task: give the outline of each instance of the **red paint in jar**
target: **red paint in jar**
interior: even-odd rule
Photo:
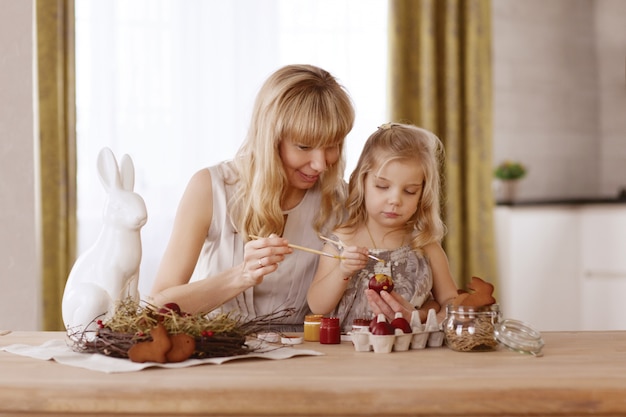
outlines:
[[[339,318],[335,317],[328,318],[322,318],[321,322],[320,331],[320,343],[325,344],[339,344],[341,341],[341,333],[339,323]]]

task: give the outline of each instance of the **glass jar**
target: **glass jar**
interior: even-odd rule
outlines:
[[[448,305],[446,308],[446,317],[443,324],[445,339],[447,346],[454,350],[464,352],[474,352],[491,351],[496,350],[498,346],[498,342],[495,336],[495,327],[500,319],[500,311],[498,303],[487,306],[480,307],[458,306]]]
[[[321,322],[323,315],[306,315],[304,322],[304,341],[319,342],[320,340],[320,330]]]
[[[325,344],[339,344],[341,341],[341,333],[339,323],[339,318],[335,317],[328,318],[322,318],[321,322],[319,338],[320,343]]]

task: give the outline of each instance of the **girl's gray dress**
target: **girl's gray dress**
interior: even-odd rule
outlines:
[[[350,331],[354,319],[363,319],[372,320],[373,314],[370,309],[364,292],[368,287],[370,278],[377,273],[383,273],[392,276],[395,291],[418,308],[429,298],[432,287],[432,273],[428,260],[423,254],[419,254],[412,250],[410,246],[406,245],[394,250],[378,249],[370,249],[371,254],[384,260],[385,263],[370,259],[366,267],[352,277],[346,290],[339,303],[331,315],[340,318],[340,324],[344,333]]]

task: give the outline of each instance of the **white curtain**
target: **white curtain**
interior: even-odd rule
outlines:
[[[77,143],[78,157],[78,253],[85,251],[95,240],[100,229],[105,195],[96,172],[97,154],[102,147],[109,146],[119,159],[125,152],[133,158],[136,175],[135,190],[145,199],[149,218],[142,231],[143,254],[140,283],[140,294],[148,293],[169,236],[178,201],[190,176],[197,170],[233,156],[245,136],[252,104],[258,88],[268,75],[283,64],[308,63],[323,67],[339,78],[354,99],[357,114],[356,125],[347,140],[347,177],[355,164],[365,140],[376,127],[386,121],[387,1],[380,0],[76,0]]]

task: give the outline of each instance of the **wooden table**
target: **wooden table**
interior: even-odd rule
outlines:
[[[324,352],[325,356],[301,356],[286,360],[242,359],[219,365],[205,365],[180,369],[149,369],[134,373],[108,374],[0,352],[0,416],[22,413],[30,415],[198,415],[243,416],[253,415],[276,416],[368,416],[490,416],[547,415],[580,416],[585,415],[626,416],[626,331],[621,332],[553,332],[543,334],[546,344],[543,357],[526,356],[504,349],[492,352],[472,353],[455,352],[445,347],[384,354],[371,352],[355,352],[349,341],[337,346],[306,342],[300,347]],[[0,338],[0,345],[19,343],[38,345],[53,338],[64,338],[64,332],[14,332]]]

